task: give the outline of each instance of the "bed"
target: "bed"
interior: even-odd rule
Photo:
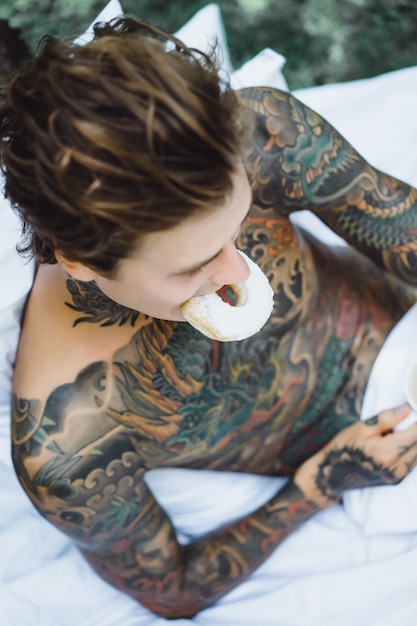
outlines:
[[[387,487],[350,494],[342,503],[318,514],[291,536],[248,580],[212,607],[192,618],[169,621],[154,615],[105,583],[94,573],[68,539],[44,520],[34,509],[17,482],[10,458],[10,395],[12,370],[19,330],[19,317],[33,278],[33,265],[22,260],[14,250],[19,235],[18,224],[3,197],[0,201],[2,227],[0,233],[0,467],[0,622],[2,626],[161,626],[165,624],[212,626],[415,626],[417,622],[417,478],[413,473],[399,487]],[[328,119],[373,165],[417,186],[417,66],[368,79],[295,91],[295,95]],[[249,512],[269,499],[284,480],[277,478],[175,469],[150,471],[146,479],[175,525],[180,541],[186,542],[227,521]],[[266,49],[237,71],[231,68],[226,36],[217,4],[208,5],[198,13],[177,33],[189,44],[205,48],[216,37],[223,49],[224,71],[231,73],[234,86],[267,85],[288,89],[282,70],[286,60],[277,52]],[[413,307],[389,337],[370,377],[362,417],[404,400],[401,382],[406,368],[417,352],[417,311]],[[345,245],[310,214],[303,211],[294,218],[329,243]],[[98,18],[106,20],[123,12],[117,0],[110,1]],[[90,36],[88,31],[77,43],[82,43]]]

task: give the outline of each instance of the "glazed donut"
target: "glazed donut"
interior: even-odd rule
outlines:
[[[270,317],[273,306],[273,291],[266,276],[258,266],[242,252],[238,250],[250,268],[250,276],[245,282],[229,285],[235,295],[237,301],[235,306],[230,305],[222,299],[218,293],[201,296],[196,296],[183,303],[181,307],[184,316],[191,325],[209,338],[224,342],[244,339],[258,332]]]

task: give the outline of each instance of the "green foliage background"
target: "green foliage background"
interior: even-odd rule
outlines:
[[[370,76],[399,68],[417,64],[417,0],[218,0],[224,19],[233,64],[236,68],[267,45],[280,52],[287,58],[285,73],[291,89]],[[0,19],[7,19],[12,27],[22,28],[24,38],[33,50],[41,35],[76,36],[82,32],[106,4],[106,0],[0,0]],[[177,29],[209,0],[120,0],[125,12],[154,22],[172,31]]]

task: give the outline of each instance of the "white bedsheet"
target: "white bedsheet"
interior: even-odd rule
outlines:
[[[99,579],[67,539],[39,516],[23,493],[15,477],[10,460],[9,404],[12,362],[18,336],[18,315],[32,279],[33,267],[23,263],[14,251],[17,235],[14,219],[6,216],[4,202],[0,204],[2,224],[0,233],[0,455],[0,626],[161,626],[165,624],[222,626],[417,626],[417,532],[394,532],[393,528],[370,532],[362,527],[364,508],[360,519],[340,505],[319,514],[292,535],[246,582],[223,598],[219,603],[192,619],[168,621],[155,616]],[[417,67],[366,80],[305,90],[295,93],[308,104],[326,116],[375,165],[417,186],[417,122],[415,116],[417,92]],[[148,483],[171,516],[182,542],[203,533],[258,506],[273,494],[282,480],[262,477],[173,469],[148,472]],[[282,59],[267,52],[262,61],[263,80],[283,86]],[[212,6],[198,24],[206,24],[209,37],[222,29],[218,9]],[[399,339],[388,359],[394,373],[405,360]],[[382,400],[377,386],[385,383],[376,375],[368,392],[369,403]],[[383,499],[373,511],[365,511],[367,520],[387,514]],[[251,69],[248,75],[238,75],[238,80],[254,84],[259,74]],[[104,19],[119,13],[119,4],[113,0]],[[413,336],[405,333],[408,351]],[[309,224],[308,217],[303,213],[299,219]],[[326,230],[318,232],[325,238]]]

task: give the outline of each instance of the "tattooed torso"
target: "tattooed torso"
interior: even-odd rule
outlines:
[[[257,262],[269,278],[275,293],[275,306],[270,322],[255,336],[242,342],[220,343],[205,338],[186,323],[159,321],[115,306],[91,286],[69,281],[54,291],[56,267],[40,268],[29,303],[16,371],[13,416],[14,461],[20,479],[32,500],[45,516],[82,543],[109,536],[120,539],[137,520],[150,497],[142,480],[147,469],[170,466],[291,476],[297,467],[343,428],[358,419],[369,371],[389,331],[415,300],[415,292],[391,278],[368,259],[349,248],[328,249],[289,222],[288,214],[292,209],[321,205],[329,221],[331,196],[342,186],[352,190],[351,202],[364,203],[356,190],[363,172],[356,174],[356,161],[346,150],[342,159],[338,136],[334,137],[300,106],[261,90],[252,90],[242,97],[247,106],[257,111],[259,124],[254,143],[245,160],[254,195],[253,206],[241,232],[237,246]],[[374,245],[376,262],[385,254]]]
[[[250,218],[242,233],[240,247],[248,251],[263,250],[265,255],[258,262],[270,278],[277,295],[273,318],[257,336],[241,342],[221,343],[207,339],[186,323],[167,322],[139,316],[129,332],[110,326],[102,327],[92,311],[92,325],[78,336],[77,314],[67,315],[75,345],[61,343],[57,377],[63,381],[54,388],[42,381],[45,393],[42,399],[20,389],[19,367],[15,385],[18,392],[14,405],[14,443],[20,447],[22,460],[41,459],[44,483],[69,475],[86,480],[94,469],[129,452],[145,470],[163,465],[287,475],[342,428],[357,419],[370,368],[389,330],[404,312],[411,301],[400,297],[391,284],[372,265],[348,252],[337,254],[312,249],[312,240],[286,224],[259,224],[257,218]],[[96,343],[101,345],[111,331],[125,341],[108,359],[94,358]],[[46,359],[30,353],[30,389],[35,387],[38,375],[45,376],[38,363]],[[48,325],[43,338],[46,347],[59,330]],[[88,357],[82,362],[78,341],[82,340]],[[245,243],[266,238],[264,243],[247,248]],[[89,309],[89,287],[84,295],[85,310]],[[64,380],[68,362],[73,373]],[[75,282],[69,281],[69,291],[74,292]],[[78,358],[84,366],[76,371]],[[284,238],[284,246],[276,237]]]

